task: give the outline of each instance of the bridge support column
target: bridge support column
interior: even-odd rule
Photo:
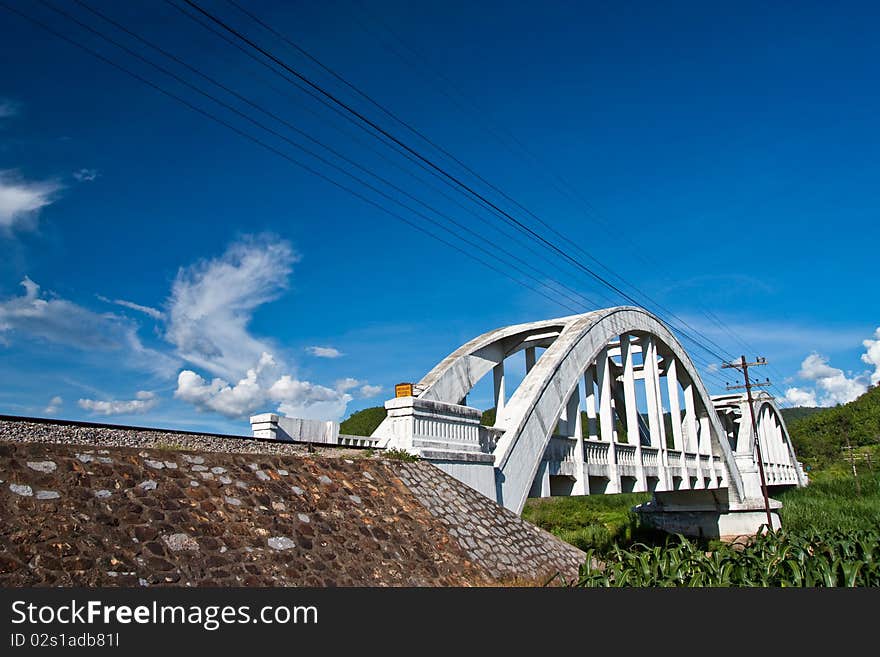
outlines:
[[[668,454],[666,463],[674,480],[668,482],[668,490],[675,490],[674,477],[676,472],[681,481],[680,489],[689,484],[688,476],[685,461],[685,446],[682,429],[681,402],[679,394],[678,369],[675,359],[671,359],[667,369],[667,390],[670,403],[670,413],[673,436],[673,449],[679,452],[679,462],[669,465]]]
[[[566,410],[566,434],[575,440],[574,454],[575,472],[575,480],[571,495],[579,496],[588,494],[588,486],[586,475],[581,413],[580,408],[580,387],[578,383],[570,398]]]
[[[494,396],[496,412],[496,418],[501,417],[506,402],[505,395],[505,379],[504,362],[502,361],[493,368]]]
[[[707,414],[700,417],[700,447],[702,475],[704,479],[708,477],[712,482],[705,487],[717,486],[717,481],[715,477],[715,470],[712,455],[711,424]],[[708,465],[703,468],[703,456],[708,456]]]
[[[651,448],[658,449],[658,490],[665,490],[669,488],[667,482],[665,469],[662,463],[662,454],[665,449],[665,437],[664,414],[660,391],[657,347],[655,342],[649,335],[643,338],[643,353],[645,384]]]
[[[697,491],[672,491],[655,493],[651,502],[636,507],[636,511],[645,524],[667,532],[702,538],[732,540],[740,536],[757,534],[766,523],[766,513],[762,500],[751,500],[747,503],[733,504],[728,500],[727,488]],[[774,530],[782,527],[779,515],[780,502],[770,499]]]
[[[685,425],[687,430],[685,439],[686,449],[686,454],[685,456],[688,488],[697,489],[703,488],[699,455],[699,441],[696,411],[694,396],[694,383],[690,381],[684,390],[685,402]],[[691,474],[689,469],[687,469],[687,454],[696,454],[695,471],[696,482],[692,485],[690,481]]]
[[[611,375],[609,361],[608,347],[602,350],[597,360],[597,374],[599,390],[599,421],[601,433],[601,439],[608,442],[608,485],[605,493],[621,493],[621,484],[618,467],[614,432],[612,408]]]
[[[639,419],[635,388],[634,367],[634,351],[631,336],[624,335],[620,337],[621,349],[621,356],[623,363],[623,381],[624,401],[628,442],[635,447],[636,482],[634,489],[637,493],[648,490],[643,461],[642,450],[638,419]]]
[[[536,347],[529,347],[524,350],[525,352],[525,369],[527,375],[534,366],[536,362]]]
[[[549,473],[549,464],[547,460],[542,459],[530,492],[530,497],[537,497],[544,498],[551,497],[551,491]]]
[[[587,369],[584,375],[585,394],[587,421],[587,435],[589,440],[598,440],[596,400],[595,389],[596,373],[595,368],[591,367]]]

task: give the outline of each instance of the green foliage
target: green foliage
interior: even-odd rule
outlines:
[[[481,424],[484,426],[494,426],[496,419],[496,408],[493,407],[483,412],[481,420]]]
[[[788,427],[798,458],[816,468],[825,468],[844,459],[843,452],[848,440],[853,447],[880,444],[880,387],[874,387],[854,401],[844,405],[821,410],[791,422]]]
[[[410,453],[402,449],[389,449],[381,452],[381,456],[384,458],[408,462],[415,462],[419,460],[419,456]]]
[[[606,551],[616,544],[629,542],[643,533],[636,516],[630,509],[650,499],[650,494],[621,494],[528,499],[521,515],[525,519],[583,550],[593,548],[599,551]]]
[[[354,413],[348,418],[340,424],[340,433],[343,434],[357,436],[370,436],[385,418],[387,413],[384,407],[370,407]]]
[[[594,567],[594,550],[588,549],[586,563],[581,569],[578,586],[589,587],[726,587],[757,586],[761,587],[880,586],[880,530],[875,529],[844,533],[838,530],[798,533],[781,530],[760,535],[746,546],[722,545],[708,553],[695,543],[680,536],[671,539],[663,546],[651,546],[639,543],[626,550],[615,546],[610,553],[603,556],[601,567]]]

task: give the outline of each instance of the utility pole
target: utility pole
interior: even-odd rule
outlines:
[[[752,387],[766,387],[771,385],[769,379],[762,383],[751,383],[747,368],[767,364],[766,358],[758,357],[751,363],[747,362],[745,356],[741,356],[740,362],[722,363],[721,368],[733,368],[741,371],[744,377],[745,385],[727,386],[727,390],[746,390],[753,435],[755,440],[755,447],[766,514],[767,518],[768,530],[773,532],[773,526],[762,456],[754,409],[753,399],[751,391]]]
[[[853,474],[857,495],[861,498],[861,488],[855,461],[854,449],[850,441],[850,424],[846,417],[844,417],[843,427],[846,444],[846,450],[848,451],[850,460],[851,468]]]

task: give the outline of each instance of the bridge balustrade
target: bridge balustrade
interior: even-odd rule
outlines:
[[[609,443],[597,440],[584,440],[585,456],[585,461],[589,464],[606,466],[608,463],[608,455]]]

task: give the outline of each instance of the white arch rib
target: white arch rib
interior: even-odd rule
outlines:
[[[708,418],[710,428],[712,451],[720,456],[728,472],[728,484],[731,495],[737,500],[741,498],[743,488],[739,471],[709,396],[692,361],[672,333],[652,313],[633,307],[616,307],[569,318],[562,333],[546,351],[526,377],[505,407],[503,415],[496,422],[496,427],[505,430],[495,449],[495,462],[499,503],[517,511],[521,510],[558,417],[586,369],[596,361],[603,349],[618,336],[630,333],[649,334],[664,344],[681,366],[679,377],[685,382],[693,383],[695,396]]]
[[[693,397],[709,428],[712,452],[720,457],[727,471],[726,480],[732,503],[742,499],[743,487],[741,476],[712,402],[695,366],[676,338],[658,318],[643,309],[632,307],[616,307],[573,316],[499,328],[476,337],[447,356],[416,385],[416,396],[421,399],[459,405],[479,380],[511,354],[531,346],[546,347],[545,351],[497,416],[495,429],[502,433],[493,452],[498,502],[518,513],[522,508],[556,423],[586,370],[593,365],[610,342],[623,335],[632,334],[651,336],[677,362],[676,373],[682,385],[692,384]],[[387,436],[386,421],[373,434],[378,437]]]

